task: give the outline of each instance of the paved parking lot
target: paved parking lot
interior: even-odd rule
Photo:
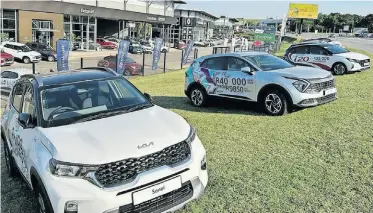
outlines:
[[[80,68],[81,65],[80,56],[83,57],[83,61],[84,67],[88,67],[97,66],[98,61],[106,56],[115,55],[117,51],[103,51],[99,52],[72,52],[69,59],[69,63],[70,69],[75,69]],[[181,68],[181,56],[182,52],[180,50],[172,49],[166,54],[166,71],[177,70]],[[145,75],[163,72],[164,58],[164,54],[162,54],[158,64],[158,70],[154,71],[151,70],[152,62],[152,54],[145,54]],[[36,64],[36,72],[43,73],[47,73],[51,69],[55,70],[57,66],[55,62],[42,61]],[[212,47],[197,47],[198,51],[198,56],[202,56],[207,55],[212,53]],[[137,54],[139,55],[129,53],[129,57],[141,64],[143,63],[143,54]],[[32,69],[32,65],[15,62],[14,64],[9,67],[3,68],[23,67]],[[184,68],[192,62],[194,55],[194,51],[193,49],[189,56],[188,64],[183,66]]]

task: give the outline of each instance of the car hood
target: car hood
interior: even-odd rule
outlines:
[[[86,122],[63,126],[50,128],[41,128],[40,131],[49,140],[42,140],[44,144],[50,151],[54,159],[66,162],[97,165],[112,162],[129,158],[142,156],[159,151],[167,147],[186,139],[190,131],[190,126],[182,117],[170,111],[157,106],[154,106],[149,108],[125,114]],[[153,145],[149,147],[139,149],[138,146],[151,143],[152,141]]]
[[[5,53],[0,53],[0,57],[5,59],[14,57],[10,54],[3,52]]]
[[[29,51],[31,52],[24,52],[30,55],[31,56],[40,56],[42,55],[38,52],[34,51]]]
[[[364,60],[369,59],[369,57],[365,55],[359,53],[353,52],[346,52],[348,53],[334,54],[337,55],[342,56],[348,58],[358,60]]]
[[[303,66],[297,66],[289,68],[288,68],[276,70],[277,71],[267,71],[269,72],[273,72],[284,77],[296,78],[303,79],[310,79],[321,78],[325,78],[331,75],[332,74],[328,71],[323,70],[318,68],[307,67]]]

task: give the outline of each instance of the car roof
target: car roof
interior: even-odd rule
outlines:
[[[46,74],[39,74],[33,75],[39,84],[39,86],[51,86],[56,85],[67,84],[76,82],[85,81],[104,79],[119,76],[112,71],[107,70],[109,69],[101,68],[83,68],[85,69],[72,70],[65,72],[54,72]]]
[[[206,56],[201,57],[196,60],[201,61],[202,61],[209,58],[220,57],[224,57],[222,56],[229,57],[227,56],[238,57],[250,56],[265,55],[270,55],[266,52],[256,51],[248,51],[246,52],[242,52],[224,53],[214,54]]]
[[[26,68],[2,68],[1,72],[8,71],[14,72],[19,74],[20,75],[32,74],[34,72],[30,69]]]
[[[337,44],[323,43],[316,43],[308,42],[310,43],[304,42],[306,43],[300,43],[291,45],[290,49],[291,48],[303,46],[317,46],[324,47],[333,46]]]
[[[22,46],[26,45],[21,43],[15,42],[4,42],[3,45],[6,44],[8,44],[18,46]]]

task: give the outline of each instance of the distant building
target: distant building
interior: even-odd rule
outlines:
[[[214,37],[231,38],[233,37],[234,32],[235,28],[235,24],[239,22],[240,21],[234,18],[230,18],[223,16],[220,17],[220,18],[215,21],[214,32],[213,30]]]

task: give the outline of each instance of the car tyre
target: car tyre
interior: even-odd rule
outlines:
[[[337,63],[333,65],[332,70],[333,74],[336,75],[343,75],[347,72],[347,68],[346,65],[345,65],[342,63]]]
[[[8,174],[9,177],[16,177],[18,173],[18,172],[14,159],[10,153],[10,150],[5,140],[2,139],[4,148],[4,155],[6,167]]]
[[[23,59],[22,59],[25,64],[29,64],[31,61],[29,57],[23,57]]]
[[[272,116],[279,116],[287,114],[289,111],[288,102],[285,95],[279,91],[277,90],[270,90],[264,94],[261,101],[265,113]]]
[[[165,49],[164,49],[160,52],[165,53],[168,51]]]
[[[35,186],[34,191],[35,197],[37,200],[38,212],[43,213],[54,213],[52,206],[49,199],[46,191],[45,188],[42,183],[39,183]]]
[[[205,90],[200,86],[194,86],[194,87],[190,89],[189,96],[189,98],[193,106],[198,107],[202,107],[207,105],[207,102],[208,96]]]
[[[48,56],[47,60],[50,62],[54,62],[55,60],[54,56]]]

